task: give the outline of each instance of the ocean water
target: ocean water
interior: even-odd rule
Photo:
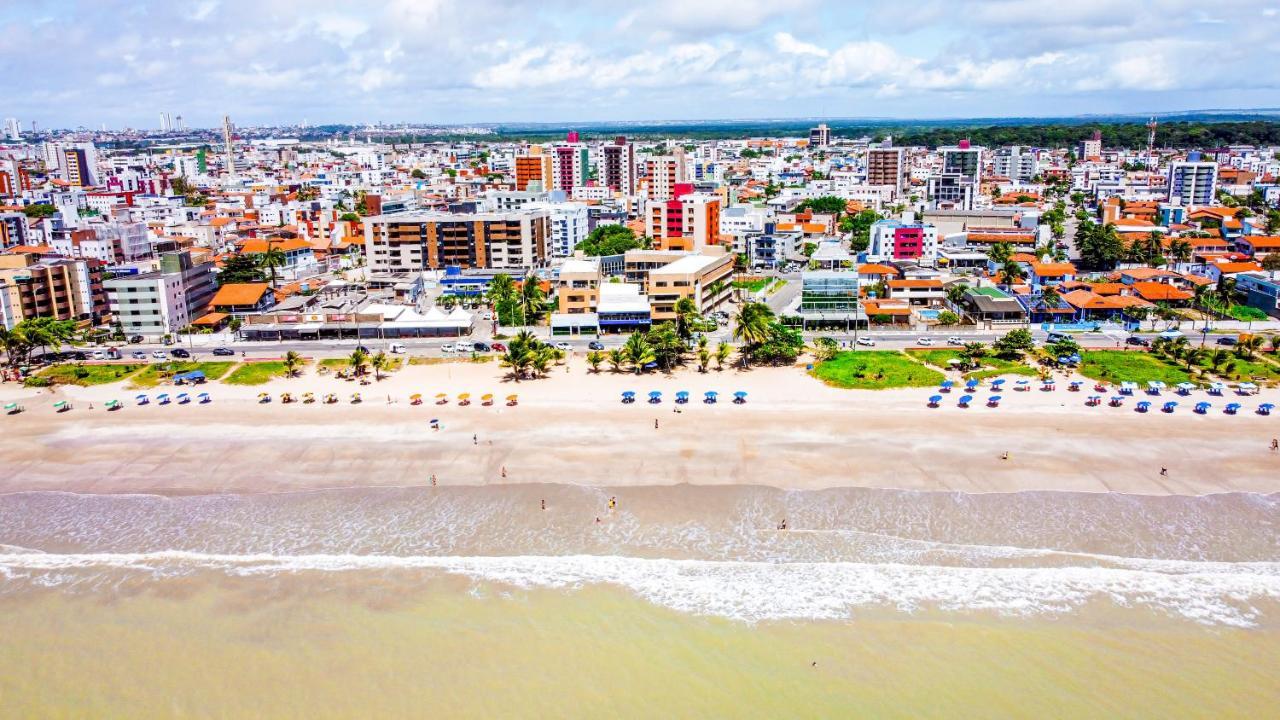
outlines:
[[[568,485],[518,486],[339,490],[261,495],[182,496],[15,493],[0,500],[0,717],[273,716],[561,717],[600,713],[628,717],[827,717],[837,714],[895,717],[1263,717],[1280,699],[1280,495],[1164,497],[1034,492],[984,495],[856,489],[801,492],[759,487],[648,487],[605,490]]]

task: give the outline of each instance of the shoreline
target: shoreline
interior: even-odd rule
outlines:
[[[989,494],[1027,491],[1104,492],[1137,495],[1206,495],[1237,492],[1267,494],[1280,491],[1280,455],[1268,448],[1280,425],[1251,411],[1258,403],[1280,400],[1280,391],[1268,389],[1246,400],[1239,416],[1223,416],[1221,407],[1235,398],[1208,398],[1217,406],[1205,417],[1190,412],[1203,393],[1185,399],[1167,392],[1159,400],[1179,399],[1178,413],[1134,413],[1135,396],[1122,408],[1084,406],[1090,390],[1005,392],[999,409],[981,404],[992,391],[979,388],[972,408],[956,408],[957,391],[945,396],[941,408],[925,407],[935,388],[864,391],[833,388],[793,366],[635,376],[628,373],[588,373],[580,360],[537,380],[511,381],[497,365],[464,363],[409,366],[366,387],[309,373],[259,386],[202,385],[214,400],[208,405],[135,406],[134,394],[176,393],[168,387],[139,392],[118,386],[60,386],[55,392],[0,385],[0,400],[22,402],[26,412],[0,417],[0,455],[10,460],[0,472],[0,493],[46,490],[177,495],[286,492],[341,488],[430,486],[433,473],[441,485],[556,483],[592,486],[754,485],[797,490],[854,487]],[[340,395],[337,405],[280,404],[281,392]],[[460,407],[455,397],[461,392],[496,394],[495,405]],[[675,391],[691,391],[694,400],[675,411]],[[51,405],[60,398],[74,402],[74,410],[56,414]],[[622,390],[635,390],[642,398],[627,406],[619,402]],[[662,404],[650,405],[642,400],[649,389],[663,392]],[[712,388],[724,399],[712,406],[699,401]],[[127,403],[120,412],[101,409],[108,398]],[[425,404],[412,407],[406,398],[417,391],[427,396]],[[736,389],[750,393],[742,406],[730,401]],[[432,405],[431,396],[448,391],[448,405]],[[259,391],[274,396],[269,405],[255,402]],[[501,400],[513,392],[521,398],[514,408]],[[353,391],[365,397],[359,406],[346,402]]]

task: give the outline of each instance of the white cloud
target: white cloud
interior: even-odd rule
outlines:
[[[778,32],[773,37],[775,45],[779,51],[787,54],[804,55],[813,55],[817,57],[826,57],[830,55],[829,51],[816,45],[798,40],[788,32]]]

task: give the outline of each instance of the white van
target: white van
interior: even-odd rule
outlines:
[[[403,354],[408,351],[404,343],[394,342],[390,343],[388,349],[390,353],[397,354]]]

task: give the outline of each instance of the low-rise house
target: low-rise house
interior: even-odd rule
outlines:
[[[266,312],[276,304],[276,298],[268,283],[229,283],[221,286],[210,301],[210,307],[214,312],[237,316],[243,316]]]

